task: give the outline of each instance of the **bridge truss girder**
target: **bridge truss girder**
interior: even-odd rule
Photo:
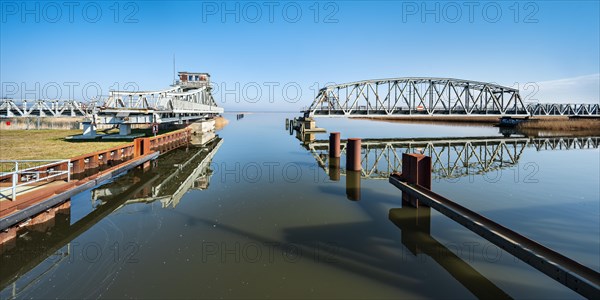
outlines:
[[[427,115],[441,114],[446,115],[528,115],[527,111],[518,90],[511,88],[489,83],[446,78],[407,78],[370,80],[330,86],[322,88],[311,105],[305,112],[310,116],[362,116]]]
[[[512,167],[517,164],[525,148],[534,147],[537,151],[547,150],[595,149],[600,146],[600,137],[550,137],[548,138],[502,138],[470,139],[441,139],[417,141],[397,140],[363,140],[361,166],[362,164],[361,177],[368,179],[388,179],[391,173],[402,171],[402,153],[420,153],[432,157],[432,174],[434,179],[453,179],[472,175],[483,174]],[[315,141],[306,145],[319,165],[328,175],[328,141]],[[342,140],[341,147],[341,174],[345,176],[345,167],[346,143]]]
[[[0,106],[0,117],[88,117],[94,113],[95,109],[95,100],[87,104],[73,100],[22,100],[20,104],[15,103],[13,99],[2,99]]]
[[[185,91],[179,86],[164,90],[158,91],[140,91],[136,92],[118,91],[111,91],[107,100],[102,108],[104,109],[157,110],[196,109],[196,105],[211,106],[218,106],[212,95],[210,86],[209,85],[195,89]]]
[[[185,90],[179,86],[160,91],[136,92],[111,91],[108,99],[99,110],[98,116],[101,123],[110,124],[132,124],[185,122],[191,120],[204,119],[224,112],[223,108],[219,108],[212,95],[210,86],[206,85],[195,89]]]
[[[596,116],[600,116],[600,104],[588,104],[584,103],[580,104],[568,103],[570,104],[554,103],[531,103],[527,105],[527,111],[533,116]]]

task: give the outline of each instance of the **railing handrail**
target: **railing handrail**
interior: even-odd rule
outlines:
[[[57,177],[67,176],[67,182],[69,182],[71,177],[71,159],[63,159],[61,160],[0,160],[0,163],[15,163],[15,170],[10,172],[2,172],[0,176],[3,177],[11,176],[11,186],[3,188],[0,188],[0,191],[12,190],[11,201],[16,201],[17,187],[23,186]],[[19,169],[19,163],[36,162],[47,162],[49,161],[52,163],[27,168],[23,169]],[[19,175],[32,175],[32,173],[36,175],[34,179],[19,183],[20,180]],[[66,164],[66,169],[50,170],[44,169],[53,166],[57,166]],[[44,173],[48,176],[42,177],[39,175]]]
[[[53,166],[59,164],[65,163],[66,162],[70,162],[70,160],[68,159],[57,159],[55,160],[0,160],[0,163],[17,163],[40,162],[49,162],[51,163],[40,165],[39,165],[27,168],[9,172],[2,172],[1,171],[0,176],[4,176],[10,174],[11,174],[17,171],[19,172],[23,172],[28,171],[39,168]]]

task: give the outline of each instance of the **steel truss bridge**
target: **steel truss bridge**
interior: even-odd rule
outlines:
[[[181,86],[177,86],[161,91],[134,92],[118,91],[111,91],[107,101],[102,106],[98,108],[98,115],[100,123],[111,124],[123,124],[170,123],[176,122],[179,123],[190,120],[207,118],[224,112],[223,108],[219,108],[212,95],[210,85],[207,84],[193,89],[186,89]]]
[[[526,148],[533,148],[538,151],[549,150],[595,149],[600,147],[600,136],[593,137],[552,137],[536,138],[516,137],[512,138],[498,137],[444,138],[422,139],[363,139],[361,144],[362,150],[362,166],[361,177],[367,179],[382,179],[387,180],[391,174],[402,170],[402,153],[420,153],[432,157],[432,177],[436,179],[450,179],[473,175],[482,174],[515,166]],[[304,145],[315,158],[319,166],[329,175],[328,140],[317,140]],[[345,175],[346,141],[341,141],[341,148],[340,169],[341,175]]]
[[[205,119],[224,112],[224,109],[218,106],[212,95],[210,84],[196,84],[191,88],[185,85],[177,85],[161,91],[111,91],[106,101],[95,100],[88,103],[78,102],[74,100],[23,100],[16,102],[12,99],[2,99],[0,105],[0,117],[6,118],[19,117],[72,117],[95,118],[98,124],[137,124],[160,123],[182,123],[189,120]]]
[[[88,103],[80,102],[73,100],[23,100],[19,102],[16,102],[12,99],[2,99],[0,103],[0,117],[12,118],[13,117],[89,117],[95,113],[96,109],[96,102],[92,101]]]
[[[433,115],[464,116],[540,116],[545,115],[552,116],[561,115],[570,116],[575,115],[600,116],[599,104],[531,104],[525,105],[517,89],[490,83],[447,78],[404,77],[390,79],[368,80],[328,86],[320,89],[315,99],[309,107],[303,111],[306,117],[359,117],[363,116],[376,117]]]

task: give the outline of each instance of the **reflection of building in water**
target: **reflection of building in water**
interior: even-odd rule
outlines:
[[[222,138],[215,138],[210,142],[201,147],[190,147],[183,149],[178,149],[166,154],[159,159],[156,166],[152,167],[149,171],[155,175],[152,180],[147,183],[140,193],[127,200],[125,204],[139,203],[160,201],[163,207],[175,207],[179,202],[183,195],[190,189],[196,189],[203,190],[208,188],[212,171],[209,167],[213,157],[220,147],[223,142]],[[106,197],[117,195],[128,188],[128,182],[117,181],[92,191],[92,198],[94,201],[101,200]]]
[[[533,148],[538,151],[545,150],[570,150],[599,148],[600,144],[600,137],[551,137],[537,138],[515,137],[510,138],[502,137],[433,138],[393,139],[362,139],[362,177],[370,179],[386,179],[394,172],[402,170],[402,153],[421,153],[432,157],[432,172],[433,178],[452,178],[485,173],[511,167],[517,164],[525,148]],[[320,167],[324,169],[328,175],[331,171],[328,153],[329,149],[328,140],[304,141],[305,147],[312,153]],[[341,141],[341,162],[346,162],[346,141]],[[346,176],[345,166],[341,166],[340,174]]]

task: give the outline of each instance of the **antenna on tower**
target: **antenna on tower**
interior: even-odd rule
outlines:
[[[176,83],[177,78],[176,75],[176,71],[175,58],[175,54],[173,54],[173,85],[177,84]]]

